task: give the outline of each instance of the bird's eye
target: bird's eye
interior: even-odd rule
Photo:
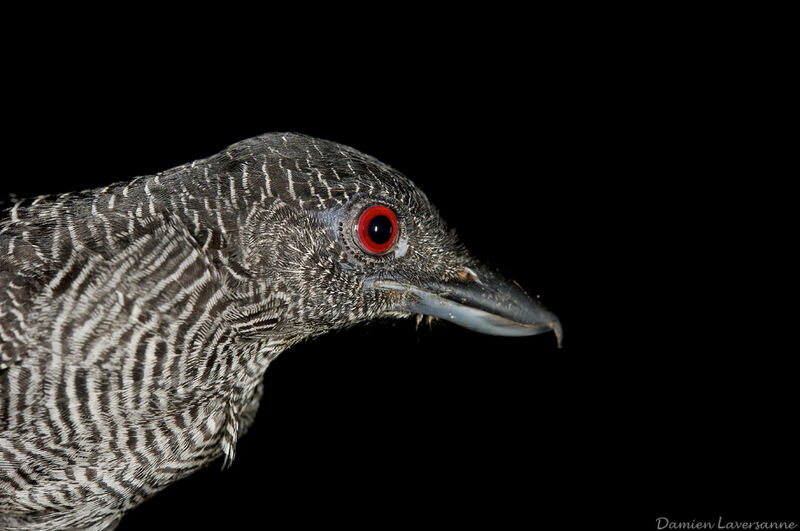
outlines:
[[[381,205],[375,205],[366,209],[360,216],[357,227],[359,241],[364,250],[372,254],[382,254],[388,251],[392,246],[397,236],[397,219],[395,213],[390,209]]]

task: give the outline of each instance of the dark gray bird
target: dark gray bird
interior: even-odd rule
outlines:
[[[99,189],[16,203],[0,227],[0,529],[106,529],[114,527],[124,513],[173,482],[223,456],[224,467],[233,462],[237,440],[252,424],[262,393],[262,377],[270,362],[291,345],[324,332],[378,318],[429,315],[489,334],[526,336],[552,330],[561,338],[560,322],[522,291],[473,259],[447,228],[424,194],[399,172],[349,147],[296,134],[269,134],[239,142],[219,154],[154,175]]]

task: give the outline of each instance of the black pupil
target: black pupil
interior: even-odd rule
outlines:
[[[377,244],[383,244],[390,240],[393,231],[393,227],[390,219],[384,215],[375,216],[370,222],[368,228],[370,240]]]

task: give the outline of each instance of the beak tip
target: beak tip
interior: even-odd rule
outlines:
[[[559,349],[563,348],[563,329],[560,321],[556,320],[550,324],[550,326],[555,334],[557,342],[557,348]]]

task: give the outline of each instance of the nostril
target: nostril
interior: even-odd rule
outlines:
[[[457,277],[461,280],[465,282],[472,282],[481,283],[476,273],[472,270],[468,268],[464,267],[456,272]]]

